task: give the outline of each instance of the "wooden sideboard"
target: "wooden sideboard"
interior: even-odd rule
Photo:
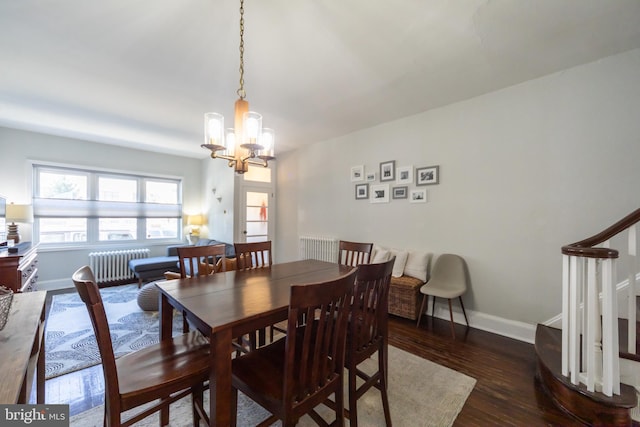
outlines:
[[[0,382],[0,404],[29,403],[34,376],[36,374],[37,400],[38,405],[45,403],[45,372],[44,331],[46,291],[14,294],[6,324],[0,332]]]
[[[37,247],[29,242],[24,242],[17,245],[18,253],[9,253],[7,248],[0,249],[0,286],[4,286],[11,289],[15,292],[25,292],[37,290],[38,268]]]

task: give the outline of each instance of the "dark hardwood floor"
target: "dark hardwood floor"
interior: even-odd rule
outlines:
[[[456,420],[454,426],[581,426],[582,424],[555,407],[536,380],[536,357],[533,345],[498,335],[456,324],[456,339],[452,339],[449,322],[424,315],[420,328],[416,328],[415,322],[395,317],[390,321],[390,344],[475,378],[477,382],[465,405]]]
[[[390,344],[475,378],[477,382],[454,426],[577,426],[581,424],[555,407],[550,400],[542,391],[536,380],[536,359],[533,345],[479,330],[456,324],[456,339],[452,339],[449,322],[425,316],[420,327],[416,329],[415,322],[390,315]],[[70,404],[70,414],[73,415],[103,403],[104,387],[101,367],[97,366],[55,378],[46,381],[46,402]]]

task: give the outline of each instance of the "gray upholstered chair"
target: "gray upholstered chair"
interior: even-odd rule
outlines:
[[[433,296],[432,316],[434,314],[436,297],[445,298],[448,300],[452,334],[455,339],[455,330],[454,326],[451,302],[452,298],[458,298],[462,309],[467,326],[469,326],[469,324],[462,300],[462,296],[466,291],[468,287],[466,264],[463,258],[457,255],[451,254],[442,254],[436,260],[432,270],[430,278],[427,283],[420,288],[423,298],[420,311],[418,315],[417,326],[420,324],[421,317],[425,310],[429,295]]]

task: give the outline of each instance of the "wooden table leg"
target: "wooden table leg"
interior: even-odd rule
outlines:
[[[161,291],[160,296],[159,312],[160,324],[160,340],[172,339],[173,319],[173,308],[166,297]]]
[[[231,421],[231,407],[230,403],[231,395],[231,354],[232,336],[230,328],[213,334],[210,338],[210,346],[212,361],[212,367],[210,377],[210,426],[229,426]]]

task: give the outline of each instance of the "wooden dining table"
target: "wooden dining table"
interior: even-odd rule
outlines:
[[[183,313],[191,325],[196,328],[205,336],[209,338],[211,354],[210,395],[210,426],[229,426],[231,418],[232,340],[245,334],[253,332],[287,319],[291,284],[305,284],[331,280],[349,272],[352,267],[314,260],[305,260],[277,264],[270,267],[250,270],[223,272],[205,276],[172,280],[156,283],[160,290],[160,315],[161,321],[160,340],[168,339],[172,336],[173,310],[175,309]]]

